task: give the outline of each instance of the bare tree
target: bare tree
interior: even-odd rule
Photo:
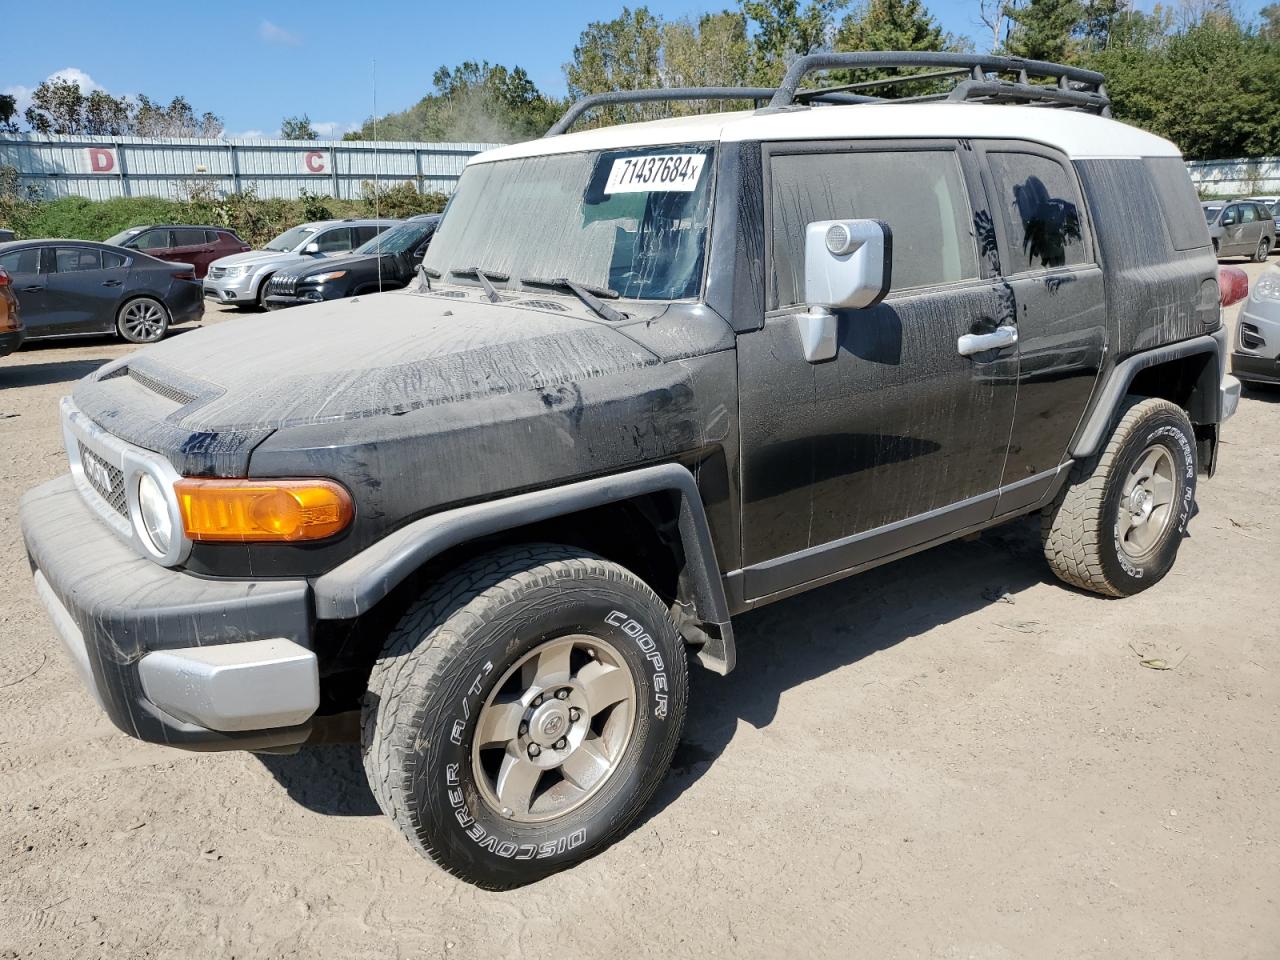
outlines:
[[[979,5],[978,16],[978,23],[986,28],[991,33],[991,42],[988,51],[993,53],[1001,48],[1003,42],[1002,37],[1007,26],[1009,9],[1013,5],[1007,0],[978,0]]]

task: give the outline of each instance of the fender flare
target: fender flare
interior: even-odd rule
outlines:
[[[1091,412],[1081,425],[1071,447],[1071,456],[1077,459],[1093,456],[1103,445],[1118,411],[1134,379],[1141,370],[1177,359],[1203,354],[1211,355],[1200,385],[1205,387],[1204,377],[1212,377],[1211,388],[1201,391],[1202,403],[1200,409],[1192,411],[1192,422],[1204,424],[1216,424],[1222,419],[1220,386],[1225,367],[1227,331],[1223,325],[1211,334],[1159,347],[1133,355],[1116,364],[1110,373]]]
[[[407,524],[312,582],[317,619],[350,619],[368,611],[429,560],[451,547],[513,528],[652,493],[667,492],[680,496],[678,529],[686,559],[682,578],[688,585],[690,602],[698,620],[717,627],[718,636],[686,621],[678,625],[686,638],[700,644],[698,656],[703,665],[723,675],[734,667],[736,659],[729,609],[701,497],[692,473],[683,465],[668,463],[442,511]]]

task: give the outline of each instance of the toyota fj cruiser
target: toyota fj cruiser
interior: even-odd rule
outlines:
[[[229,322],[141,350],[82,379],[61,406],[70,473],[25,495],[20,514],[37,590],[87,687],[121,730],[141,739],[196,749],[293,750],[332,717],[362,709],[362,742],[371,791],[411,844],[454,874],[489,888],[518,886],[589,857],[625,833],[663,778],[686,717],[686,655],[722,674],[735,666],[733,615],[1037,510],[1049,567],[1068,584],[1118,598],[1151,587],[1169,571],[1240,388],[1225,372],[1217,267],[1196,195],[1173,144],[1112,120],[1101,75],[1051,64],[971,55],[845,54],[800,58],[777,89],[704,88],[606,95],[578,103],[546,137],[471,159],[413,287],[298,308],[271,321]],[[585,109],[644,100],[759,100],[756,109],[563,133]],[[947,72],[953,89],[903,103],[878,101],[865,85],[800,89],[814,71],[894,68],[917,86]]]

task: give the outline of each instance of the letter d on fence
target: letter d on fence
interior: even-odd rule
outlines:
[[[89,168],[90,173],[100,174],[113,173],[116,168],[116,158],[114,149],[92,147],[87,149]]]

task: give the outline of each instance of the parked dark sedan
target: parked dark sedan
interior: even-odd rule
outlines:
[[[305,264],[300,267],[278,271],[269,281],[264,302],[269,310],[402,288],[412,281],[440,221],[440,215],[418,215],[375,237],[347,255]]]
[[[157,259],[193,265],[197,278],[204,278],[211,263],[216,260],[252,249],[234,231],[224,227],[179,225],[143,225],[129,228],[107,239],[105,243],[143,252]]]
[[[134,343],[154,342],[164,336],[170,326],[200,319],[204,311],[203,291],[190,265],[157,260],[139,252],[87,241],[65,240],[40,240],[0,243],[0,266],[8,272],[20,304],[28,340],[56,337],[95,335],[114,332]]]

